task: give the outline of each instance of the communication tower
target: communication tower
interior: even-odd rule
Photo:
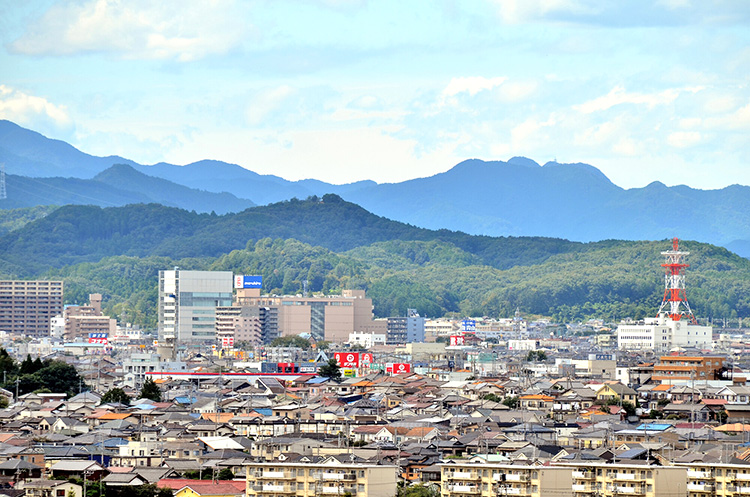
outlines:
[[[5,164],[0,164],[0,200],[5,199],[7,199],[6,183],[5,170]]]
[[[658,314],[666,313],[668,317],[675,321],[679,321],[684,315],[692,324],[697,324],[696,319],[687,301],[685,291],[685,269],[690,265],[683,263],[683,258],[689,254],[689,252],[679,250],[679,243],[678,238],[674,237],[672,241],[672,250],[665,251],[660,253],[666,258],[665,263],[661,266],[665,268],[665,290],[662,304],[659,309]]]

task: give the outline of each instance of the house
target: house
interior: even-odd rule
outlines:
[[[619,383],[607,383],[601,386],[596,392],[597,401],[604,403],[612,400],[621,401],[626,401],[635,404],[637,395],[637,392],[631,388],[618,382]]]

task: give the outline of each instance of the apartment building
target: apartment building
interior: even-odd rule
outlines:
[[[63,281],[24,281],[2,280],[0,284],[0,331],[15,333],[34,338],[50,336],[52,318],[63,313]]]
[[[246,463],[246,497],[267,496],[271,497],[284,496],[310,497],[351,495],[353,497],[392,497],[396,492],[397,466],[348,463],[342,463],[332,457],[321,463],[300,462],[296,463]]]
[[[652,380],[664,383],[670,383],[676,381],[688,381],[693,380],[698,381],[715,380],[722,379],[721,374],[725,358],[716,356],[662,356],[659,363],[653,366]]]
[[[523,466],[507,464],[473,463],[462,463],[450,463],[440,465],[441,471],[441,497],[493,497],[501,495],[528,497],[538,497],[554,495],[570,495],[572,483],[571,472],[569,468],[546,466]]]
[[[107,316],[102,315],[102,294],[89,294],[89,305],[71,306],[67,307],[64,312],[64,318],[65,326],[64,337],[67,342],[81,340],[86,341],[89,337],[98,336],[100,341],[94,343],[107,343],[108,339],[116,334],[117,327],[116,320]]]
[[[736,495],[750,495],[750,464],[740,464],[712,463],[704,462],[702,463],[688,463],[683,465],[687,467],[687,483],[688,497],[706,497],[710,496],[721,497],[728,497]]]
[[[687,496],[687,467],[676,467],[648,466],[631,464],[579,463],[572,466],[562,462],[560,466],[566,466],[572,469],[572,493],[573,497],[611,497],[625,495],[648,497],[677,496]]]

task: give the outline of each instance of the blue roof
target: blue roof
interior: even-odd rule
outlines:
[[[254,411],[265,416],[271,416],[272,414],[272,409],[270,408],[253,408]]]
[[[644,423],[637,427],[636,430],[649,431],[666,431],[674,426],[670,424],[652,423]]]
[[[326,377],[314,377],[306,381],[307,384],[320,384],[330,380],[330,378]]]

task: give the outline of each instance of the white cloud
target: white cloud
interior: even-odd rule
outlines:
[[[595,98],[573,108],[585,114],[606,110],[618,105],[625,104],[629,104],[644,105],[650,108],[671,103],[676,100],[682,90],[678,89],[668,89],[661,92],[649,94],[647,93],[627,93],[623,87],[617,86],[606,95]]]
[[[587,6],[582,2],[575,0],[496,0],[499,9],[500,15],[505,22],[510,23],[520,23],[543,18],[552,14],[566,12],[580,14],[592,11],[591,7]]]
[[[702,138],[701,133],[694,131],[679,131],[668,134],[667,143],[672,146],[678,148],[688,148],[698,144],[701,142]]]
[[[60,131],[67,132],[72,131],[73,123],[65,107],[54,104],[42,97],[30,95],[22,91],[0,84],[0,118],[9,120],[43,133],[57,135]]]
[[[491,78],[479,77],[459,77],[452,79],[443,91],[443,96],[452,97],[462,93],[467,93],[472,96],[482,91],[490,90],[504,83],[508,79],[504,77],[495,77]]]
[[[254,99],[248,107],[246,114],[247,120],[250,125],[257,125],[262,124],[263,120],[272,112],[282,105],[283,102],[292,95],[295,91],[290,85],[282,85],[281,86],[263,91]]]
[[[24,35],[10,45],[15,52],[31,55],[64,55],[91,52],[112,52],[125,58],[144,59],[175,59],[181,61],[188,61],[204,57],[209,54],[224,53],[237,45],[252,27],[235,6],[234,0],[214,0],[203,2],[184,2],[173,0],[154,2],[147,0],[89,0],[82,3],[70,1],[50,8]]]

